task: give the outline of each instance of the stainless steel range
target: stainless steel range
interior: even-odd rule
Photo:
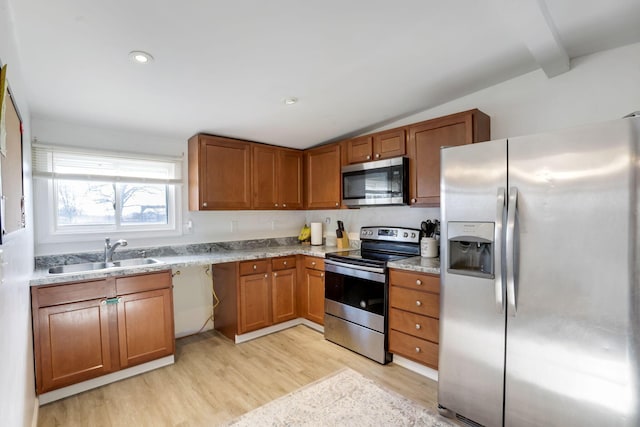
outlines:
[[[327,254],[325,262],[325,299],[324,334],[326,339],[354,351],[383,364],[391,361],[391,356],[387,351],[387,337],[388,285],[387,262],[420,255],[420,230],[407,228],[377,226],[379,227],[362,227],[360,231],[361,250],[350,250]]]

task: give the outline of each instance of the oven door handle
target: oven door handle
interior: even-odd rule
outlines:
[[[360,270],[376,273],[385,274],[385,269],[383,268],[363,266],[362,265],[340,262],[336,261],[332,259],[325,259],[325,265],[328,264],[337,266],[345,268]]]
[[[354,277],[380,283],[386,283],[386,276],[384,268],[379,268],[359,266],[352,264],[325,260],[325,271],[328,273],[333,273],[339,275]],[[330,278],[327,274],[327,280]]]

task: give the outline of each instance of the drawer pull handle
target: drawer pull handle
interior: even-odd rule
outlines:
[[[255,263],[253,266],[254,271],[255,270],[257,269],[257,265]]]
[[[415,349],[416,353],[420,353],[421,351],[420,347],[416,347]]]
[[[420,324],[416,324],[415,326],[416,330],[420,330],[421,329],[421,325]]]
[[[105,300],[101,301],[101,305],[113,304],[117,304],[121,302],[122,300],[122,298],[118,297],[116,298],[109,298]]]
[[[310,264],[313,266],[317,265],[316,264],[316,262],[314,261]]]
[[[416,280],[416,285],[420,286],[421,284],[422,286],[422,281],[419,279]]]
[[[287,265],[287,261],[285,261],[284,260],[283,265]]]
[[[422,302],[418,300],[416,302],[416,306],[420,307],[421,305],[422,307]]]

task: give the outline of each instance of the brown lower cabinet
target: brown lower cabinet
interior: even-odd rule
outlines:
[[[389,276],[389,332],[388,336],[390,352],[430,367],[434,369],[438,368],[439,312],[439,276],[421,273],[391,269]]]
[[[296,298],[297,290],[297,279],[296,256],[289,256],[276,258],[218,264],[213,268],[214,274],[214,289],[221,303],[215,308],[214,328],[230,339],[235,340],[235,336],[293,319],[298,317]]]
[[[174,354],[175,346],[171,271],[89,281],[36,286],[31,288],[34,341],[34,353],[36,369],[36,388],[38,394],[64,387],[152,360]]]
[[[325,294],[324,259],[310,256],[304,256],[304,260],[302,272],[303,279],[299,294],[299,304],[301,315],[300,316],[324,326],[324,304]]]

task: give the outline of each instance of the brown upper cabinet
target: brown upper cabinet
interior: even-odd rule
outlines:
[[[195,135],[188,141],[189,195],[189,210],[200,210],[245,209],[251,208],[251,143],[243,141],[207,135]]]
[[[305,207],[309,209],[332,209],[339,208],[341,204],[341,144],[335,143],[311,149],[305,151]]]
[[[455,146],[490,140],[490,117],[480,111],[475,109],[407,126],[408,132],[407,153],[410,159],[410,205],[415,206],[440,206],[440,147]]]
[[[301,151],[260,144],[252,144],[252,167],[253,181],[252,185],[253,199],[253,208],[260,209],[301,209],[303,204],[302,183],[302,155]]]
[[[351,164],[402,156],[406,154],[406,133],[404,128],[399,128],[381,132],[356,138],[346,141],[347,159],[347,163]]]

